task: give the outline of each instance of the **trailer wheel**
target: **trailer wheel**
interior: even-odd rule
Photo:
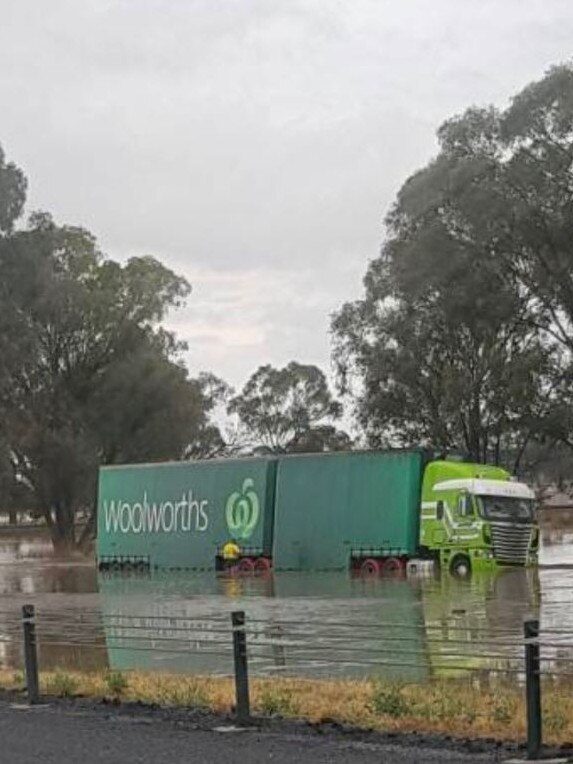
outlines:
[[[404,562],[401,558],[395,557],[389,557],[384,561],[382,570],[385,575],[395,576],[399,576],[403,574],[405,570]]]
[[[260,573],[267,573],[271,571],[272,567],[271,562],[268,558],[264,557],[260,557],[255,560],[254,564],[254,568],[255,572]]]
[[[372,558],[368,558],[361,563],[360,571],[363,576],[374,577],[381,575],[381,566],[380,562],[376,559]]]
[[[237,567],[238,572],[243,573],[253,573],[255,570],[255,564],[252,558],[248,557],[244,557],[238,562]]]
[[[450,564],[450,573],[459,578],[468,578],[471,574],[471,562],[468,556],[464,554],[457,554],[452,560]]]

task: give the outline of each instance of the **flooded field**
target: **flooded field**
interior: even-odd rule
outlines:
[[[564,514],[543,523],[541,565],[538,570],[508,569],[493,575],[474,576],[471,580],[457,580],[446,574],[436,577],[404,580],[362,579],[345,574],[285,574],[253,578],[220,577],[212,573],[163,573],[143,576],[115,574],[98,575],[92,563],[71,564],[52,561],[48,541],[39,539],[0,538],[0,661],[6,666],[20,666],[21,642],[18,615],[23,602],[34,603],[38,612],[42,667],[47,668],[150,668],[177,671],[230,672],[230,636],[220,636],[232,610],[245,610],[253,631],[250,638],[253,646],[252,670],[261,673],[278,672],[311,675],[366,675],[377,673],[418,681],[466,667],[511,667],[521,656],[522,623],[526,617],[540,618],[543,629],[573,630],[573,516]],[[180,618],[198,619],[193,640],[182,632]],[[276,635],[285,639],[277,648]],[[555,655],[565,655],[556,644]]]

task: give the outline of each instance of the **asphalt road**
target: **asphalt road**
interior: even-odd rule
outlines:
[[[420,762],[442,762],[446,764],[482,764],[499,760],[499,754],[469,754],[433,747],[426,748],[356,740],[340,734],[321,734],[272,729],[259,730],[197,729],[195,725],[179,721],[175,723],[152,714],[119,712],[113,709],[91,709],[69,704],[59,704],[29,708],[2,703],[0,707],[0,761],[15,764],[49,763],[66,764],[131,764],[188,764],[204,762],[256,764],[270,761],[280,764],[288,762],[322,764],[359,764],[389,762],[412,764]]]

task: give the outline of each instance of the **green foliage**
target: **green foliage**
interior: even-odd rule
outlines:
[[[515,714],[516,709],[516,705],[513,698],[505,697],[502,696],[497,698],[493,706],[492,713],[492,717],[494,721],[503,724],[509,724]]]
[[[211,458],[225,454],[232,450],[233,444],[224,438],[219,428],[211,422],[210,418],[217,409],[224,410],[233,394],[233,389],[222,380],[211,373],[204,372],[192,381],[195,393],[201,402],[201,408],[203,415],[192,432],[185,453],[186,458],[200,459]]]
[[[258,704],[261,712],[270,715],[277,715],[285,717],[296,715],[296,706],[292,692],[286,689],[279,689],[271,687],[264,687]]]
[[[473,108],[444,124],[439,131],[440,151],[437,158],[407,180],[386,220],[387,236],[380,257],[371,263],[364,281],[364,297],[343,307],[333,319],[334,351],[341,391],[356,395],[356,413],[370,444],[426,444],[442,450],[459,450],[478,460],[518,462],[532,439],[557,438],[567,443],[573,430],[571,411],[573,332],[573,189],[569,172],[573,159],[573,68],[565,66],[552,69],[543,80],[524,89],[505,111]]]
[[[69,698],[74,696],[78,688],[78,681],[72,676],[64,672],[58,671],[49,678],[46,687],[47,694],[63,698]]]
[[[0,144],[0,235],[11,231],[14,223],[21,215],[25,201],[27,183],[22,171],[13,163],[6,163],[4,152]]]
[[[569,719],[567,713],[556,707],[549,709],[544,709],[542,719],[543,717],[543,725],[547,732],[555,734],[563,731],[567,726]]]
[[[389,716],[393,718],[399,718],[409,713],[410,709],[408,704],[402,693],[402,687],[399,685],[388,685],[381,683],[377,683],[374,688],[370,705],[371,709],[377,714]]]
[[[109,671],[105,677],[105,683],[108,690],[114,699],[120,699],[125,693],[130,685],[127,678],[121,671]]]
[[[350,447],[350,440],[346,434],[336,428],[333,424],[341,415],[341,405],[332,397],[325,375],[316,366],[299,364],[293,361],[280,370],[269,365],[261,366],[248,380],[241,393],[230,401],[229,412],[237,414],[247,433],[247,438],[255,451],[272,453],[338,450]]]
[[[160,702],[166,705],[181,706],[191,708],[207,708],[209,705],[209,700],[206,692],[196,680],[186,680],[174,685],[164,688],[160,695]]]
[[[190,292],[190,284],[151,256],[130,258],[124,265],[104,257],[92,235],[82,228],[57,225],[47,213],[32,214],[27,226],[13,232],[2,216],[2,202],[9,197],[7,209],[12,217],[20,211],[25,184],[20,173],[0,155],[0,227],[8,232],[0,240],[0,484],[4,505],[30,508],[46,517],[56,549],[65,552],[76,546],[75,520],[80,511],[89,517],[86,534],[93,533],[95,488],[98,464],[185,458],[191,443],[216,440],[218,431],[208,422],[212,403],[205,393],[203,380],[190,380],[180,358],[184,345],[159,325],[169,310],[182,304]]]

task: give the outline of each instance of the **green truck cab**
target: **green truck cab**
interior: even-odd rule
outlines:
[[[538,560],[539,532],[535,511],[535,495],[530,487],[511,478],[508,472],[498,467],[473,463],[446,461],[432,461],[427,464],[423,475],[420,533],[421,552],[437,559],[441,567],[458,575],[466,575],[473,570],[491,570],[501,565],[536,565]]]

